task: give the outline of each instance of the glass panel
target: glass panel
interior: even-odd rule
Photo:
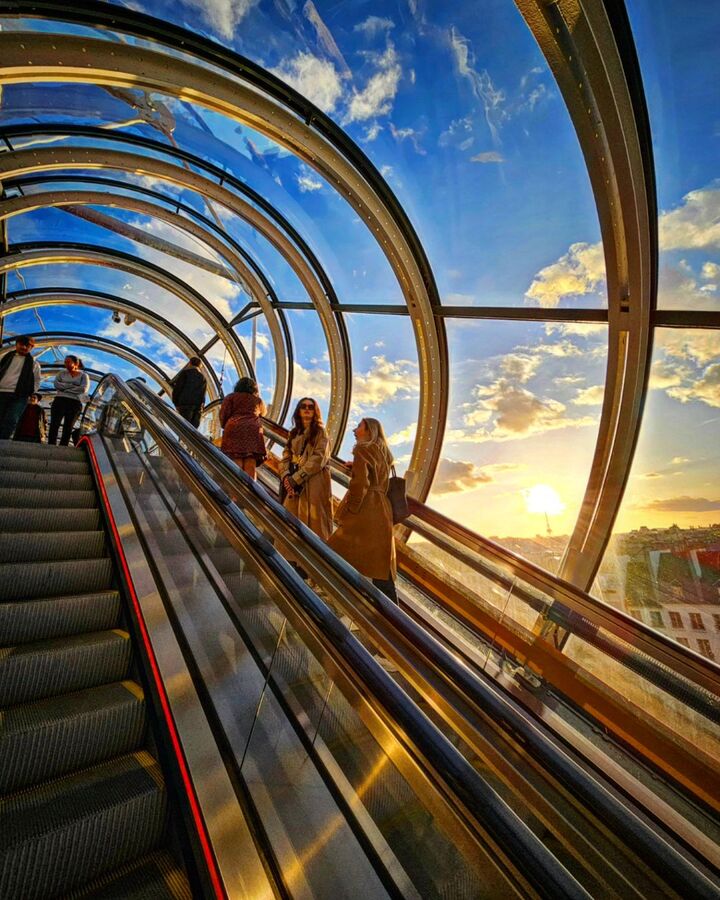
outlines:
[[[717,234],[717,211],[720,200],[717,124],[720,119],[720,96],[715,77],[720,65],[720,48],[716,39],[720,25],[720,7],[710,0],[694,3],[689,13],[681,0],[669,0],[659,5],[649,0],[629,0],[628,9],[641,65],[651,124],[659,209],[660,263],[658,304],[660,308],[703,309],[720,309],[720,245]]]
[[[252,363],[256,374],[261,395],[268,400],[272,397],[275,385],[275,351],[265,317],[259,314],[254,318],[233,327],[242,342]]]
[[[594,450],[603,395],[607,349],[606,326],[454,320],[447,321],[451,379],[448,424],[441,459],[428,503],[439,511],[551,571],[557,571],[583,496]]]
[[[298,400],[305,396],[313,397],[320,405],[324,420],[327,419],[328,405],[330,397],[330,369],[327,342],[318,316],[315,311],[305,310],[286,310],[285,314],[293,341],[294,361],[293,384],[291,401],[285,423],[280,423],[292,428],[292,415]]]

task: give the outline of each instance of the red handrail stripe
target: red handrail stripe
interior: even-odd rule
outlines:
[[[189,772],[158,665],[124,552],[93,446],[88,437],[84,435],[77,444],[87,444],[93,467],[98,477],[96,479],[112,534],[114,538],[120,563],[133,606],[161,704],[164,717],[190,806],[195,826],[216,897],[220,900],[227,900],[227,894],[224,888],[196,794]]]

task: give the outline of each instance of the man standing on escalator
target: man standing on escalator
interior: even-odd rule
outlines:
[[[200,424],[201,412],[204,404],[207,387],[206,378],[200,370],[202,362],[199,357],[191,357],[186,366],[175,378],[172,383],[172,400],[179,414],[188,421],[197,429]]]
[[[15,351],[8,353],[0,359],[0,439],[8,439],[12,437],[19,419],[27,404],[29,396],[39,390],[41,379],[40,365],[32,356],[30,352],[35,342],[30,336],[22,335],[16,338]]]

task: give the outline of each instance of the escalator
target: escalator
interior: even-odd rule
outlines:
[[[92,474],[85,449],[1,442],[0,487],[0,895],[6,900],[56,896],[190,898],[190,885],[171,830],[168,792],[153,736],[116,569],[109,548]]]

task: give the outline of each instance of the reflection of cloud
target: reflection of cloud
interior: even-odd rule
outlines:
[[[542,269],[535,277],[526,293],[529,302],[544,307],[552,308],[557,307],[562,299],[569,296],[581,296],[596,292],[605,279],[605,271],[602,244],[575,243],[571,245],[567,253],[554,263]]]
[[[389,113],[398,88],[402,72],[393,45],[389,43],[386,52],[376,59],[380,71],[372,75],[363,90],[355,92],[350,101],[345,119],[345,124],[357,121],[364,121],[371,118]]]
[[[490,151],[488,152],[482,152],[475,155],[470,158],[471,162],[481,163],[485,164],[490,163],[501,163],[505,161],[503,156],[499,153],[495,151]]]
[[[441,458],[438,465],[432,487],[433,493],[438,494],[458,492],[473,490],[480,485],[492,481],[492,477],[471,462],[457,461],[446,458]]]
[[[338,47],[332,34],[318,12],[312,0],[307,0],[303,8],[303,13],[315,30],[320,47],[331,57],[337,62],[344,78],[350,78],[351,74],[350,70],[343,56]]]
[[[691,191],[683,197],[683,202],[678,208],[662,213],[659,217],[659,232],[660,248],[664,250],[681,249],[720,248],[720,188],[706,188],[699,190]]]
[[[712,500],[706,498],[685,496],[660,499],[655,499],[647,503],[639,504],[634,508],[649,510],[659,512],[702,512],[720,510],[720,499]]]
[[[353,29],[354,32],[362,33],[366,38],[371,39],[385,33],[395,27],[392,19],[370,15],[363,22],[356,24]]]
[[[181,0],[183,5],[199,11],[209,24],[211,28],[223,37],[229,40],[233,38],[237,26],[255,4],[257,0]]]
[[[325,112],[330,113],[335,109],[336,105],[342,94],[342,86],[340,76],[331,62],[319,58],[310,53],[301,51],[292,59],[284,60],[280,67],[270,70],[276,75]]]
[[[604,385],[594,385],[578,391],[575,397],[571,402],[575,405],[597,405],[602,404],[604,396]]]
[[[505,96],[504,92],[495,88],[489,74],[486,70],[479,72],[474,68],[475,58],[469,42],[456,28],[452,27],[449,34],[451,47],[459,74],[468,80],[474,95],[483,105],[485,116],[493,142],[497,146],[499,142],[499,131],[506,118],[506,114],[503,107]]]
[[[321,190],[323,186],[321,181],[317,180],[310,174],[302,174],[297,176],[297,183],[301,192],[312,192]]]

